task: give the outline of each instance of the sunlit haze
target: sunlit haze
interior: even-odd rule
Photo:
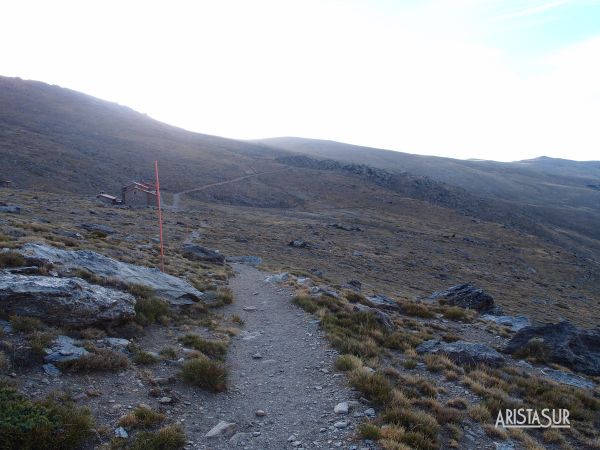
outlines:
[[[164,122],[198,132],[242,139],[289,136],[326,139],[422,154],[507,161],[525,159],[543,155],[573,159],[600,159],[600,1],[488,0],[362,1],[59,1],[5,1],[2,6],[0,75],[39,80],[77,90],[128,106]]]

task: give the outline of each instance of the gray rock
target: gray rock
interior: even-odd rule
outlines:
[[[123,439],[127,439],[128,438],[128,434],[126,430],[122,427],[119,427],[115,429],[115,437]]]
[[[111,346],[109,347],[123,348],[127,347],[130,343],[130,341],[126,339],[120,338],[111,337],[107,337],[102,340],[102,342],[106,345]]]
[[[378,323],[388,330],[393,330],[394,326],[389,315],[378,309],[369,307],[365,305],[359,304],[353,304],[353,310],[357,312],[364,312],[372,314],[375,318]]]
[[[67,237],[73,239],[81,240],[85,238],[79,233],[71,231],[65,230],[59,230],[57,233],[62,236]]]
[[[348,426],[348,422],[346,421],[339,421],[335,423],[334,422],[334,427],[339,429],[346,428]]]
[[[61,372],[53,363],[42,364],[42,368],[45,374],[49,376],[56,377],[60,376]]]
[[[216,263],[221,265],[225,263],[225,256],[218,251],[209,249],[196,244],[187,243],[182,245],[182,254],[187,258],[193,260],[199,261]]]
[[[547,324],[536,327],[527,327],[520,330],[508,343],[505,350],[510,353],[514,353],[526,347],[533,338],[540,340],[547,351],[547,357],[551,361],[587,375],[600,376],[600,325],[593,329],[585,329],[577,327],[566,321],[555,324]]]
[[[41,244],[30,243],[24,246],[20,251],[26,256],[36,258],[49,263],[69,269],[82,268],[102,277],[111,277],[128,284],[138,284],[153,289],[157,296],[166,300],[173,305],[181,305],[192,304],[203,298],[204,294],[196,289],[186,281],[155,269],[121,262],[92,251],[84,250],[71,251],[59,249]]]
[[[496,316],[487,314],[480,317],[482,319],[487,321],[491,321],[500,325],[505,326],[509,328],[514,331],[518,331],[526,327],[531,326],[531,322],[527,317],[523,316]]]
[[[289,275],[287,272],[283,272],[283,273],[271,275],[265,278],[264,282],[269,283],[275,283],[287,281],[289,277]]]
[[[249,433],[243,433],[239,432],[237,433],[236,433],[230,438],[228,442],[233,445],[238,445],[247,440],[251,438],[253,436]]]
[[[94,232],[108,234],[114,234],[116,231],[111,227],[107,225],[88,223],[84,223],[79,226],[89,232]]]
[[[0,273],[0,310],[9,315],[18,315],[36,317],[50,324],[78,327],[85,327],[98,324],[114,325],[128,321],[135,316],[135,299],[131,294],[118,290],[91,284],[79,278],[63,278],[44,276],[29,276]]]
[[[311,246],[311,244],[302,239],[297,239],[290,242],[289,242],[288,246],[295,248],[310,248]]]
[[[89,352],[82,347],[76,345],[75,340],[67,336],[59,335],[55,340],[49,349],[46,349],[46,355],[43,360],[48,363],[59,363],[77,360],[83,356],[87,355]]]
[[[584,389],[594,389],[597,385],[592,381],[577,375],[572,374],[559,370],[549,368],[545,368],[540,371],[543,375],[559,383],[576,387]]]
[[[221,420],[218,424],[213,427],[205,436],[205,437],[209,438],[213,438],[221,436],[225,436],[232,435],[235,431],[237,427],[236,423],[232,423]]]
[[[5,333],[12,333],[13,331],[12,325],[8,322],[4,320],[0,320],[0,330],[1,330]]]
[[[261,264],[262,264],[262,258],[258,256],[230,256],[226,258],[226,261],[229,262],[245,264],[253,266],[257,266]]]
[[[20,206],[12,205],[0,205],[0,213],[20,214],[22,209]]]
[[[384,295],[378,294],[367,298],[374,306],[386,309],[395,310],[400,310],[398,303],[392,299]]]
[[[375,417],[376,413],[374,409],[372,408],[370,408],[364,411],[364,415],[368,417]]]
[[[494,367],[499,367],[505,364],[505,358],[498,352],[494,349],[484,344],[459,341],[448,343],[435,340],[428,340],[419,345],[416,349],[417,353],[421,354],[428,353],[439,353],[447,355],[450,359],[458,364],[474,366],[481,363]]]
[[[493,297],[481,289],[471,284],[470,283],[454,286],[446,290],[434,292],[429,298],[431,300],[443,301],[444,303],[449,305],[472,309],[482,312],[488,312],[493,310],[494,306],[494,302]]]
[[[339,298],[339,295],[340,296],[338,292],[326,286],[312,286],[309,291],[311,295],[323,295],[334,298]]]
[[[348,414],[349,410],[349,406],[347,402],[340,402],[342,403],[338,403],[334,408],[334,413],[337,414],[344,415]]]

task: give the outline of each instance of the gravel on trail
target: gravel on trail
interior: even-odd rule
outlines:
[[[356,402],[356,393],[349,388],[343,375],[335,372],[333,364],[338,353],[329,348],[315,318],[293,305],[293,290],[284,286],[263,281],[268,275],[248,265],[233,264],[236,274],[229,282],[234,295],[234,303],[223,309],[225,315],[237,314],[245,321],[241,334],[234,338],[227,359],[230,376],[228,392],[213,399],[216,410],[210,411],[212,401],[205,405],[207,411],[213,413],[215,427],[219,421],[235,423],[236,427],[225,427],[228,432],[216,437],[203,439],[200,448],[213,449],[245,448],[250,449],[321,448],[368,448],[365,442],[355,440],[356,430],[362,414],[369,406]],[[335,414],[334,409],[338,403],[349,402],[354,407],[345,415]]]

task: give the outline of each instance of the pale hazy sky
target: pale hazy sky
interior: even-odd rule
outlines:
[[[0,74],[44,81],[124,104],[164,122],[199,132],[243,139],[282,136],[322,138],[410,152],[468,158],[515,160],[544,155],[577,159],[600,159],[600,0],[463,0],[315,1],[311,0],[117,1],[12,0],[0,3]]]

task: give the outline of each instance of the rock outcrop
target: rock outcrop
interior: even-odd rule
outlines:
[[[593,329],[582,329],[566,321],[555,324],[546,324],[541,326],[524,328],[515,335],[507,345],[505,350],[510,353],[517,353],[521,350],[526,348],[532,339],[536,339],[546,351],[548,360],[588,375],[595,376],[600,376],[600,326]]]
[[[417,353],[421,354],[428,353],[439,353],[447,355],[447,357],[458,364],[474,366],[478,364],[485,364],[494,367],[499,367],[505,364],[505,360],[504,356],[494,349],[484,344],[462,341],[458,341],[450,343],[443,342],[436,340],[428,340],[419,345],[416,349]]]
[[[457,306],[476,310],[480,312],[491,312],[494,308],[494,302],[493,297],[481,289],[469,283],[454,286],[446,290],[434,292],[429,298],[431,300],[436,300],[448,305]]]
[[[135,315],[135,299],[131,294],[113,289],[91,284],[79,278],[63,278],[44,276],[29,276],[6,273],[0,273],[0,309],[7,315],[17,315],[35,317],[40,319],[49,324],[77,327],[86,327],[99,324],[118,324],[132,319]]]
[[[186,281],[155,269],[121,262],[95,252],[87,250],[68,251],[41,244],[32,243],[24,246],[21,250],[21,254],[52,264],[58,268],[73,269],[82,268],[98,276],[114,278],[128,284],[138,284],[153,289],[157,296],[166,300],[172,305],[182,305],[191,304],[203,298],[204,294],[196,289]]]
[[[201,261],[214,263],[222,265],[225,263],[225,256],[216,250],[212,250],[202,246],[195,244],[187,243],[182,245],[182,254],[187,258],[191,260]]]
[[[500,325],[505,326],[509,328],[513,331],[518,331],[526,327],[531,326],[531,322],[527,317],[521,316],[498,316],[486,314],[486,315],[481,316],[481,319],[488,321],[494,322]]]

